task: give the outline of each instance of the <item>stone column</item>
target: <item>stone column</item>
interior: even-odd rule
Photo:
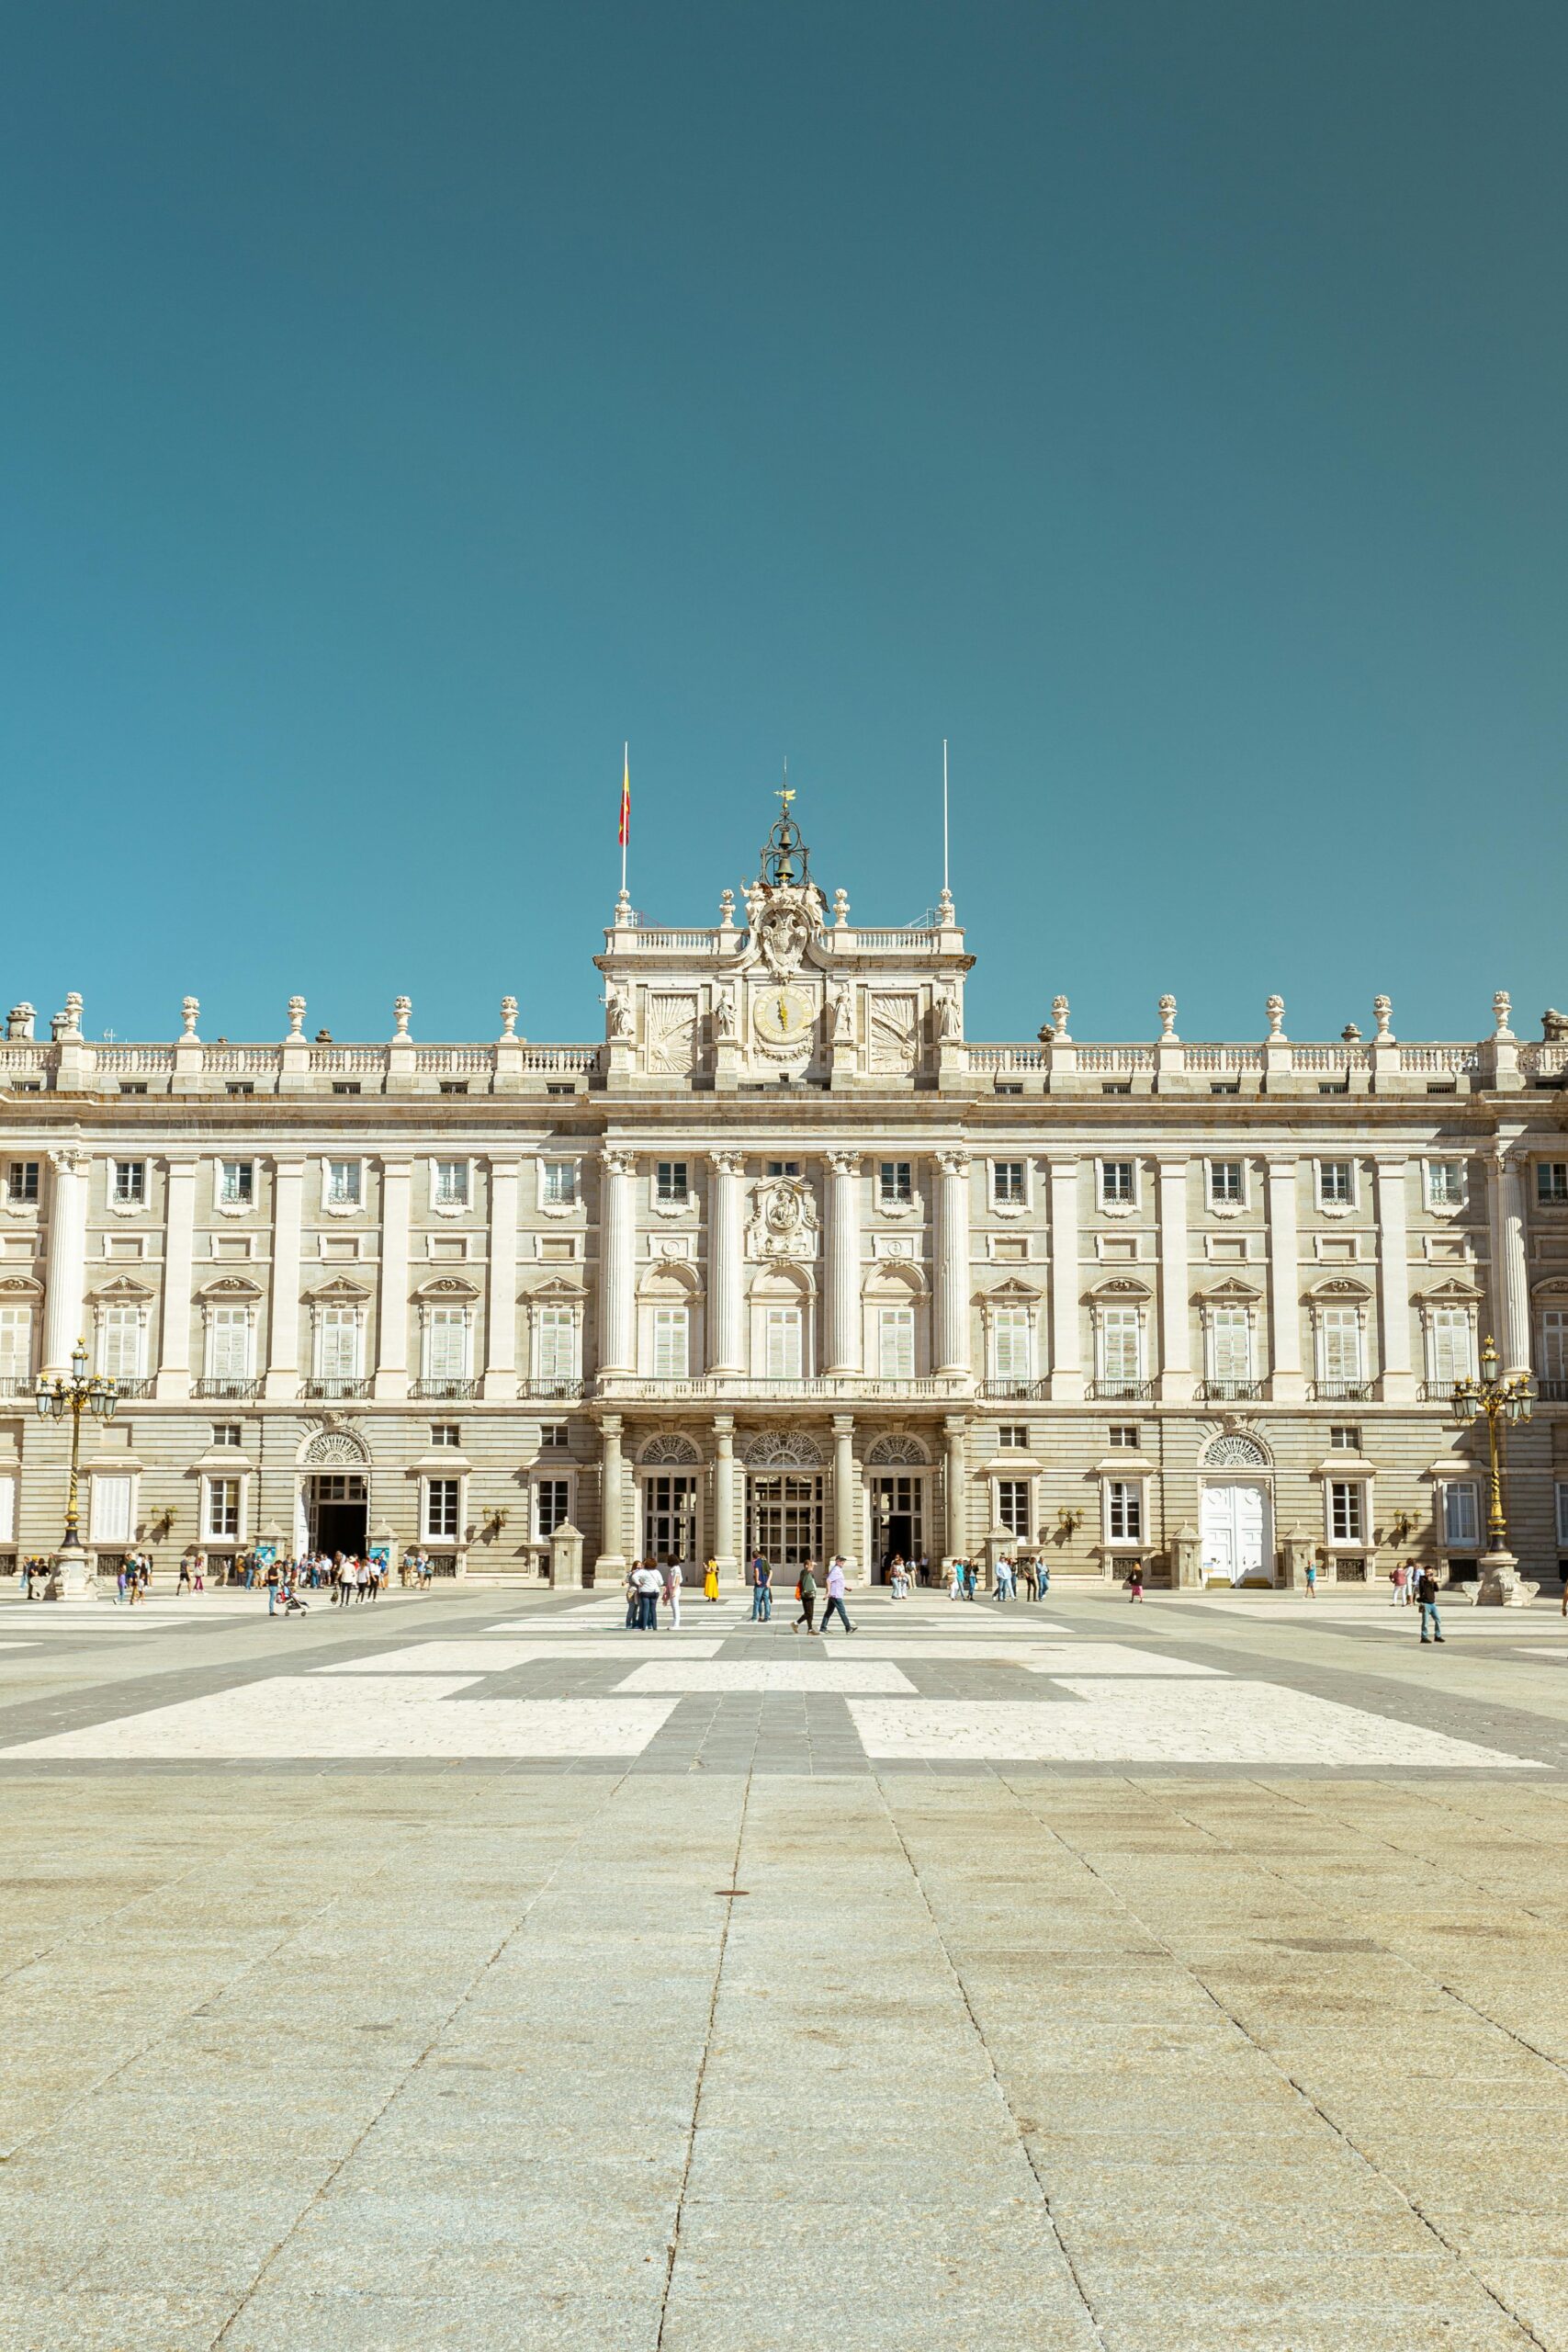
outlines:
[[[715,1417],[714,1511],[714,1555],[721,1576],[735,1570],[738,1565],[735,1519],[734,1417],[722,1413]]]
[[[1268,1161],[1267,1171],[1269,1238],[1269,1310],[1271,1342],[1270,1396],[1273,1401],[1303,1402],[1304,1396],[1301,1347],[1299,1241],[1297,1220],[1297,1162],[1292,1159]]]
[[[937,1227],[935,1369],[938,1374],[964,1374],[970,1370],[969,1322],[969,1151],[953,1148],[935,1154],[940,1174]]]
[[[196,1161],[170,1161],[166,1170],[167,1194],[160,1358],[155,1394],[161,1398],[188,1396],[190,1374],[190,1338]]]
[[[265,1392],[270,1399],[293,1397],[299,1384],[299,1339],[302,1191],[305,1165],[302,1159],[274,1161],[274,1221],[268,1357]]]
[[[824,1369],[830,1374],[852,1374],[863,1370],[861,1279],[860,1181],[863,1158],[859,1152],[840,1150],[826,1154],[829,1176],[828,1250],[829,1309],[828,1359]]]
[[[1378,1283],[1381,1327],[1382,1397],[1384,1402],[1414,1402],[1415,1384],[1412,1371],[1406,1190],[1407,1164],[1403,1159],[1376,1161],[1376,1203],[1379,1235]]]
[[[82,1331],[89,1157],[80,1151],[62,1150],[50,1153],[51,1190],[46,1290],[41,1370],[50,1377],[69,1374],[73,1349]]]
[[[853,1415],[834,1415],[831,1426],[834,1442],[834,1510],[835,1547],[852,1570],[857,1567],[860,1519],[858,1488],[854,1470],[852,1443],[854,1425]]]
[[[483,1396],[491,1399],[503,1399],[516,1394],[517,1249],[519,1161],[493,1158],[489,1164],[490,1204],[489,1262]]]
[[[1492,1294],[1501,1327],[1497,1335],[1504,1375],[1530,1371],[1531,1354],[1528,1268],[1526,1251],[1523,1161],[1517,1148],[1497,1150],[1495,1160],[1494,1244],[1495,1258]]]
[[[1049,1159],[1051,1282],[1051,1395],[1054,1399],[1080,1399],[1085,1392],[1080,1351],[1080,1284],[1078,1207],[1079,1163],[1076,1157],[1053,1157]]]
[[[1188,1162],[1185,1158],[1159,1159],[1156,1164],[1159,1226],[1161,1357],[1158,1394],[1165,1400],[1188,1401],[1193,1393],[1190,1329],[1188,1210]]]
[[[707,1368],[716,1374],[738,1374],[745,1370],[742,1317],[742,1184],[743,1155],[728,1149],[709,1153],[711,1181],[709,1236],[711,1321]]]
[[[636,1370],[635,1296],[635,1211],[634,1190],[636,1156],[632,1151],[608,1148],[602,1152],[601,1265],[598,1372],[629,1374]]]
[[[595,1566],[619,1576],[626,1566],[626,1556],[622,1549],[624,1538],[624,1483],[621,1416],[606,1414],[601,1425],[602,1449],[601,1496],[601,1544]]]
[[[947,1558],[967,1555],[967,1504],[964,1457],[965,1417],[949,1414],[944,1420],[946,1451],[945,1487]]]
[[[406,1398],[409,1385],[408,1357],[411,1161],[384,1159],[381,1163],[381,1198],[380,1267],[374,1393],[377,1397]]]

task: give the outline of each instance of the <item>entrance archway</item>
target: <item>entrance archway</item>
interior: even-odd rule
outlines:
[[[363,1474],[338,1472],[309,1475],[303,1483],[309,1548],[331,1555],[338,1552],[363,1557],[368,1550],[368,1484]]]

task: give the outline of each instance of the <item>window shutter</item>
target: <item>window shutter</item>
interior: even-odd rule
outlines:
[[[682,1307],[659,1307],[654,1310],[654,1374],[656,1377],[687,1377],[689,1358],[688,1339],[688,1311]]]
[[[800,1308],[770,1306],[765,1311],[766,1373],[770,1378],[795,1379],[801,1377],[802,1359],[802,1317]]]
[[[118,1379],[140,1377],[143,1370],[142,1341],[143,1324],[142,1312],[139,1307],[122,1306],[108,1308],[104,1313],[100,1329],[100,1368],[105,1376]]]
[[[438,1380],[461,1380],[467,1376],[468,1340],[468,1322],[466,1309],[438,1306],[427,1310],[425,1328],[426,1377]]]
[[[886,1379],[912,1379],[915,1375],[915,1350],[914,1310],[909,1307],[883,1307],[879,1313],[878,1329],[879,1349],[879,1375]]]
[[[1357,1308],[1342,1306],[1321,1308],[1318,1319],[1320,1366],[1319,1378],[1358,1382],[1362,1378],[1360,1318]]]
[[[1552,1309],[1542,1316],[1542,1351],[1540,1370],[1542,1377],[1557,1381],[1568,1379],[1568,1310]]]
[[[1428,1327],[1429,1377],[1433,1383],[1447,1386],[1470,1374],[1472,1368],[1471,1321],[1469,1311],[1463,1308],[1441,1307],[1431,1310]]]
[[[359,1310],[346,1306],[329,1306],[320,1309],[318,1326],[319,1376],[327,1379],[353,1380],[360,1376],[360,1328]]]
[[[996,1310],[993,1320],[993,1369],[995,1377],[1024,1379],[1030,1377],[1030,1317],[1028,1308],[1014,1306]]]
[[[221,1379],[249,1379],[251,1369],[251,1313],[245,1308],[219,1306],[210,1310],[209,1325],[209,1369],[210,1377]]]
[[[93,1541],[107,1544],[125,1544],[130,1542],[131,1533],[131,1500],[132,1476],[128,1474],[94,1472],[92,1480],[91,1516]]]
[[[1216,1306],[1210,1313],[1211,1376],[1218,1380],[1246,1382],[1251,1378],[1251,1333],[1248,1309],[1238,1306]]]
[[[1141,1323],[1138,1310],[1133,1307],[1111,1306],[1100,1309],[1099,1330],[1101,1357],[1100,1376],[1106,1379],[1136,1381],[1141,1378]]]
[[[30,1374],[32,1351],[31,1339],[32,1309],[25,1306],[0,1306],[0,1376],[14,1379],[25,1379]]]
[[[548,1379],[567,1379],[575,1374],[575,1318],[570,1308],[548,1307],[540,1312],[538,1349],[539,1377]]]

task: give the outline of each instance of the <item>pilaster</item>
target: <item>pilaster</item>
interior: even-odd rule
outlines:
[[[506,1399],[516,1392],[517,1251],[518,1200],[521,1168],[517,1160],[496,1159],[489,1162],[490,1213],[488,1283],[483,1394],[487,1399]]]
[[[1413,1403],[1416,1392],[1411,1356],[1411,1325],[1407,1218],[1407,1162],[1401,1159],[1375,1162],[1379,1250],[1378,1280],[1381,1326],[1382,1399],[1393,1403]]]
[[[1269,1160],[1267,1170],[1269,1251],[1269,1282],[1271,1366],[1270,1396],[1273,1402],[1303,1402],[1305,1395],[1301,1350],[1299,1238],[1297,1207],[1297,1161],[1292,1159]]]
[[[861,1252],[860,1191],[863,1155],[858,1151],[835,1150],[826,1154],[829,1181],[828,1250],[829,1320],[827,1370],[829,1374],[857,1374],[862,1368]]]
[[[159,1399],[187,1397],[190,1379],[190,1333],[194,1238],[194,1197],[197,1164],[193,1160],[177,1160],[166,1165],[166,1216],[164,1238],[164,1273],[156,1394]]]
[[[1078,1204],[1079,1161],[1076,1156],[1051,1156],[1048,1160],[1050,1193],[1051,1293],[1050,1296],[1051,1366],[1050,1391],[1053,1400],[1079,1400],[1085,1393],[1080,1348],[1080,1285]]]
[[[301,1159],[273,1161],[274,1222],[265,1394],[269,1399],[293,1398],[299,1385],[298,1346],[300,1285],[302,1189],[306,1162]]]

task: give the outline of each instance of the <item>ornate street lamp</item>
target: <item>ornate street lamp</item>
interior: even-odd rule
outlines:
[[[80,1431],[84,1411],[104,1423],[112,1418],[119,1401],[117,1385],[111,1378],[88,1373],[88,1353],[85,1340],[79,1340],[72,1354],[70,1378],[39,1378],[35,1385],[35,1406],[40,1421],[60,1421],[71,1415],[71,1454],[64,1536],[60,1550],[52,1557],[44,1598],[54,1600],[96,1600],[96,1586],[80,1537],[78,1507]]]
[[[1489,1447],[1488,1549],[1479,1561],[1480,1579],[1476,1595],[1477,1605],[1526,1605],[1535,1597],[1538,1586],[1518,1577],[1517,1557],[1509,1551],[1504,1502],[1502,1423],[1526,1424],[1531,1419],[1533,1401],[1528,1372],[1500,1377],[1500,1361],[1494,1339],[1490,1335],[1483,1341],[1479,1375],[1457,1380],[1452,1394],[1452,1412],[1461,1423],[1485,1415]]]

